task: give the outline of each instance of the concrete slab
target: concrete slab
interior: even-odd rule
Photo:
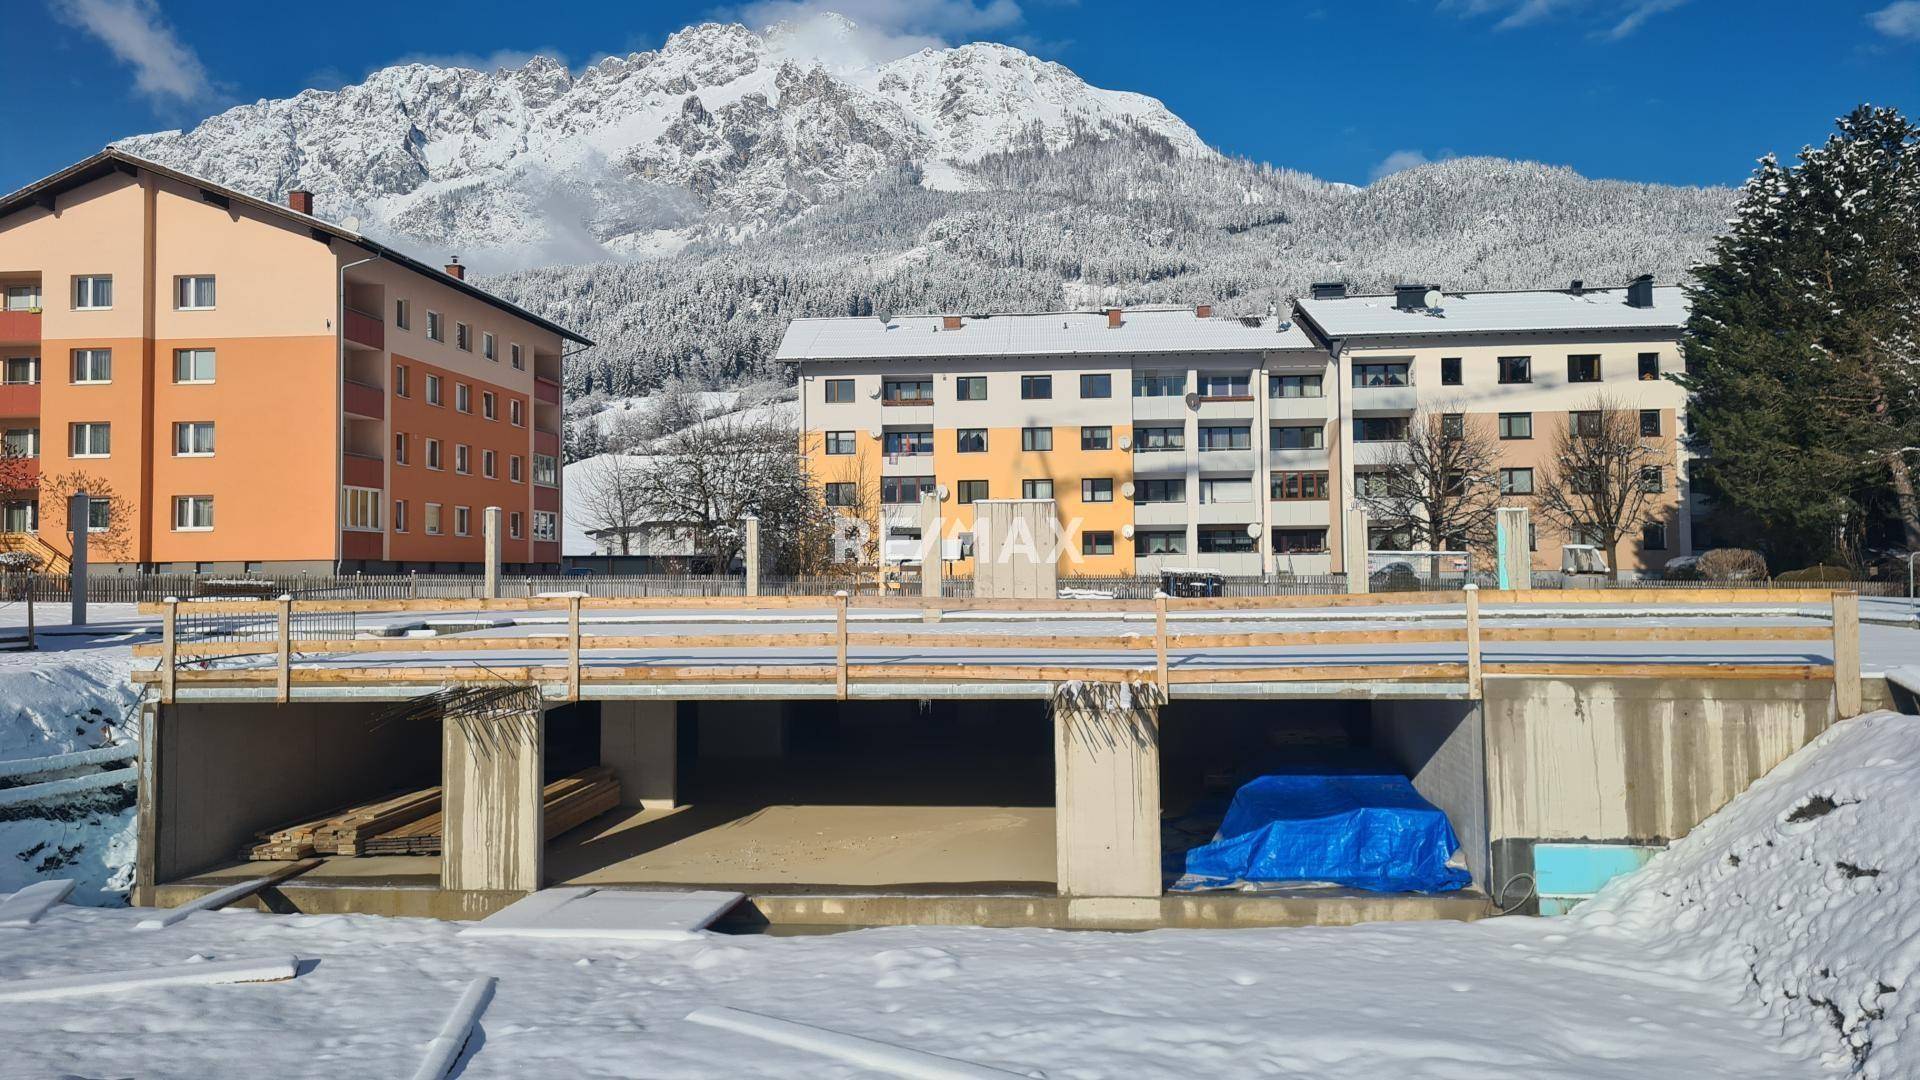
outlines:
[[[706,890],[669,891],[612,889],[588,886],[544,889],[491,915],[462,931],[462,936],[643,941],[691,940],[745,897],[739,892]]]

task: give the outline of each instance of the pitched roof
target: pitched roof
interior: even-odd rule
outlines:
[[[876,317],[804,318],[790,322],[776,357],[781,360],[896,359],[1020,356],[1160,354],[1200,352],[1243,352],[1315,349],[1313,341],[1292,321],[1270,316],[1264,318],[1198,317],[1191,307],[1124,308],[1120,327],[1110,327],[1106,310],[959,316],[961,329],[943,329],[945,320],[954,316],[930,315],[902,316],[885,321]]]
[[[1325,336],[1336,338],[1379,336],[1397,337],[1473,333],[1537,333],[1585,330],[1626,330],[1677,331],[1687,320],[1690,307],[1680,286],[1653,287],[1653,306],[1644,308],[1628,305],[1626,287],[1584,289],[1577,293],[1565,289],[1498,292],[1445,292],[1438,307],[1407,310],[1396,308],[1393,295],[1297,300],[1297,310]]]
[[[115,172],[145,169],[156,174],[297,223],[311,230],[315,236],[343,240],[506,312],[582,345],[594,344],[583,336],[406,254],[336,224],[162,165],[111,146],[54,174],[0,197],[0,218],[35,205],[51,208],[53,197]]]

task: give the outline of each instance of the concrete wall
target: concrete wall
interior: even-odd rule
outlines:
[[[1416,790],[1446,814],[1460,842],[1465,861],[1477,887],[1486,888],[1489,874],[1488,795],[1482,717],[1474,703],[1448,700],[1415,701],[1384,700],[1372,703],[1372,746],[1410,777]]]
[[[295,703],[286,705],[236,704],[182,704],[154,707],[143,753],[141,886],[177,879],[235,860],[238,850],[260,830],[322,814],[344,804],[410,785],[429,786],[438,780],[440,733],[431,725],[398,722],[374,725],[380,705]]]
[[[440,885],[448,890],[531,891],[541,887],[544,862],[543,806],[545,729],[543,711],[536,705],[523,711],[503,709],[483,715],[448,716],[441,724],[443,734],[444,838]]]
[[[600,705],[600,762],[613,768],[621,786],[621,806],[669,809],[677,804],[677,703],[672,701],[607,701]]]
[[[1095,684],[1077,693],[1063,692],[1054,705],[1057,879],[1060,894],[1077,897],[1158,897],[1162,891],[1160,817],[1160,772],[1157,710],[1134,696],[1126,702],[1116,701],[1111,687]]]

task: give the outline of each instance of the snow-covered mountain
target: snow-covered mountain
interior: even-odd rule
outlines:
[[[379,70],[357,85],[235,107],[191,129],[136,137],[118,144],[129,151],[271,198],[298,187],[312,190],[325,217],[354,219],[370,233],[433,248],[494,246],[504,261],[523,265],[669,252],[700,238],[738,239],[902,169],[917,169],[934,186],[967,186],[959,167],[993,153],[1036,147],[1055,148],[1111,132],[1159,136],[1183,156],[1213,154],[1193,130],[1151,97],[1091,87],[1069,70],[1007,46],[981,43],[919,52],[877,65],[852,66],[854,25],[832,15],[757,32],[740,25],[704,24],[676,32],[659,51],[607,58],[574,75],[548,57],[492,72],[415,63]]]

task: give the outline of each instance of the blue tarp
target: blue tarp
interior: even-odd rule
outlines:
[[[1457,890],[1471,882],[1467,871],[1446,864],[1460,844],[1445,814],[1419,795],[1407,778],[1378,765],[1320,763],[1257,777],[1238,789],[1212,842],[1187,851],[1183,888],[1215,888],[1240,883],[1321,882],[1381,892],[1439,892]]]

